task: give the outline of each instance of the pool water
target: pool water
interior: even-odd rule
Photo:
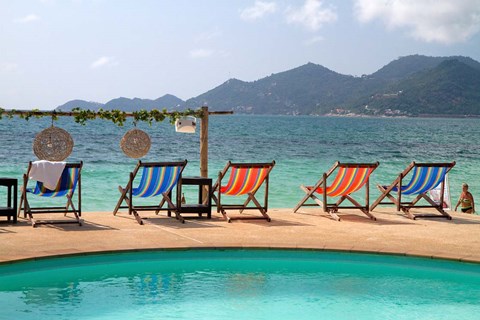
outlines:
[[[271,250],[187,250],[183,251],[154,251],[81,256],[48,259],[0,265],[0,319],[228,319],[466,319],[480,319],[480,265],[439,260],[395,256],[317,251]]]

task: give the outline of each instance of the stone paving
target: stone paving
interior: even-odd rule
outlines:
[[[126,213],[121,213],[115,216],[108,212],[87,212],[82,214],[83,226],[73,224],[57,225],[43,225],[33,228],[26,219],[20,218],[18,224],[10,224],[4,219],[0,220],[0,263],[51,256],[100,252],[152,249],[225,248],[295,248],[383,253],[440,258],[480,263],[480,216],[475,215],[452,212],[453,220],[439,219],[427,219],[411,220],[389,208],[378,208],[372,213],[377,217],[377,221],[370,220],[358,210],[347,210],[339,212],[342,222],[334,221],[318,208],[303,208],[294,214],[291,209],[270,209],[269,213],[272,219],[270,223],[263,220],[234,221],[228,224],[219,214],[214,213],[211,220],[204,218],[190,218],[183,224],[165,214],[143,213],[142,216],[147,218],[144,225],[139,225],[134,218]],[[62,214],[50,217],[42,215],[38,218],[62,219]]]

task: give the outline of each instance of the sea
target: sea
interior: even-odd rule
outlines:
[[[270,175],[269,208],[293,208],[304,195],[299,185],[313,185],[336,162],[381,163],[370,179],[370,203],[379,196],[376,184],[388,185],[412,162],[457,162],[449,174],[449,188],[451,200],[455,206],[461,191],[462,182],[468,183],[475,199],[480,199],[480,118],[384,118],[254,115],[235,115],[210,115],[209,120],[208,153],[209,157],[208,174],[215,183],[219,172],[229,160],[236,162],[277,162]],[[138,160],[127,157],[120,148],[121,137],[135,126],[129,120],[123,127],[101,119],[89,121],[84,125],[76,124],[72,117],[60,117],[53,125],[68,130],[74,141],[73,151],[67,161],[83,161],[82,180],[82,212],[97,211],[112,212],[120,195],[118,186],[125,186]],[[17,118],[8,119],[4,117],[0,122],[0,177],[17,178],[20,185],[29,161],[37,160],[32,147],[36,135],[52,125],[51,118],[32,118],[28,120]],[[175,127],[167,121],[160,123],[138,123],[137,128],[145,131],[151,137],[151,150],[141,161],[171,161],[187,159],[188,163],[183,175],[196,176],[200,175],[200,142],[199,127],[195,134],[175,133]],[[194,201],[197,193],[193,185],[185,190],[186,202]],[[360,201],[365,198],[364,191],[358,191],[355,196]],[[4,202],[5,194],[4,188],[0,188],[0,201]],[[155,203],[160,199],[150,199]],[[260,191],[259,199],[263,199]]]

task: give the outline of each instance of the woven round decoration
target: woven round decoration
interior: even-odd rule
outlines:
[[[149,152],[151,144],[151,140],[147,133],[139,129],[134,128],[128,131],[122,138],[120,142],[120,146],[123,151],[128,157],[135,158],[140,158],[144,156]]]
[[[33,147],[33,151],[37,158],[41,160],[56,161],[62,161],[66,159],[71,153],[73,149],[74,142],[70,134],[66,130],[53,126],[43,130],[38,134],[37,134],[34,140]]]

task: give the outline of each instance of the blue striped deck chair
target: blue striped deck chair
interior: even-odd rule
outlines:
[[[409,219],[424,218],[446,218],[450,220],[453,218],[443,210],[443,198],[445,187],[445,178],[448,172],[455,166],[455,162],[449,163],[418,163],[412,162],[394,181],[391,185],[387,186],[376,185],[381,193],[380,197],[371,205],[371,211],[377,206],[381,204],[395,204],[398,212],[403,211]],[[441,214],[414,214],[409,211],[413,208],[434,208]],[[440,185],[441,197],[439,204],[435,202],[427,195],[429,191]],[[404,201],[403,196],[416,196],[412,201]],[[404,185],[404,180],[408,175],[411,176],[410,181]],[[392,202],[382,202],[386,197]],[[428,204],[418,204],[423,199]]]
[[[187,160],[179,162],[143,162],[139,161],[133,172],[131,172],[129,182],[125,188],[119,187],[121,195],[113,212],[115,216],[119,209],[124,209],[128,208],[128,212],[131,216],[133,214],[138,223],[143,225],[143,221],[138,212],[141,211],[153,211],[157,214],[162,210],[167,210],[170,216],[172,210],[174,211],[177,219],[184,223],[183,217],[179,214],[178,207],[178,200],[176,205],[172,202],[171,197],[172,191],[177,184],[187,163]],[[134,205],[133,200],[134,197],[143,198],[155,197],[161,195],[162,199],[158,205]],[[142,176],[137,187],[132,186],[139,170],[142,169]],[[165,203],[167,203],[167,208],[162,208]],[[125,200],[126,206],[121,206]]]
[[[359,209],[372,220],[377,220],[369,211],[369,182],[370,176],[379,165],[379,162],[373,163],[341,163],[337,161],[330,170],[323,174],[316,184],[312,186],[307,186],[301,185],[300,187],[306,194],[294,209],[294,213],[298,211],[301,206],[319,206],[335,220],[340,221],[340,217],[336,214],[340,208],[345,209]],[[365,205],[362,205],[350,195],[358,191],[363,188],[365,189]],[[335,177],[329,186],[327,179],[336,171]],[[332,203],[327,202],[329,197],[331,198],[335,197],[339,198],[336,202]],[[353,205],[340,205],[347,199]],[[305,202],[310,199],[315,202],[313,205]],[[316,194],[321,195],[321,200],[316,195]]]
[[[82,223],[80,218],[81,214],[81,170],[83,166],[83,162],[75,163],[67,163],[63,171],[56,188],[52,190],[45,187],[42,182],[37,181],[34,188],[28,188],[29,175],[32,165],[30,161],[26,174],[23,175],[23,184],[18,212],[18,216],[23,209],[25,218],[27,216],[33,227],[42,224],[55,224],[78,223],[81,227]],[[45,198],[56,198],[67,197],[67,204],[64,206],[43,206],[31,207],[27,198],[28,193]],[[42,213],[46,214],[51,213],[64,213],[64,217],[69,213],[74,213],[75,220],[50,220],[36,221],[33,217],[34,214],[40,214]],[[73,201],[75,190],[77,197],[77,206],[76,208]]]

